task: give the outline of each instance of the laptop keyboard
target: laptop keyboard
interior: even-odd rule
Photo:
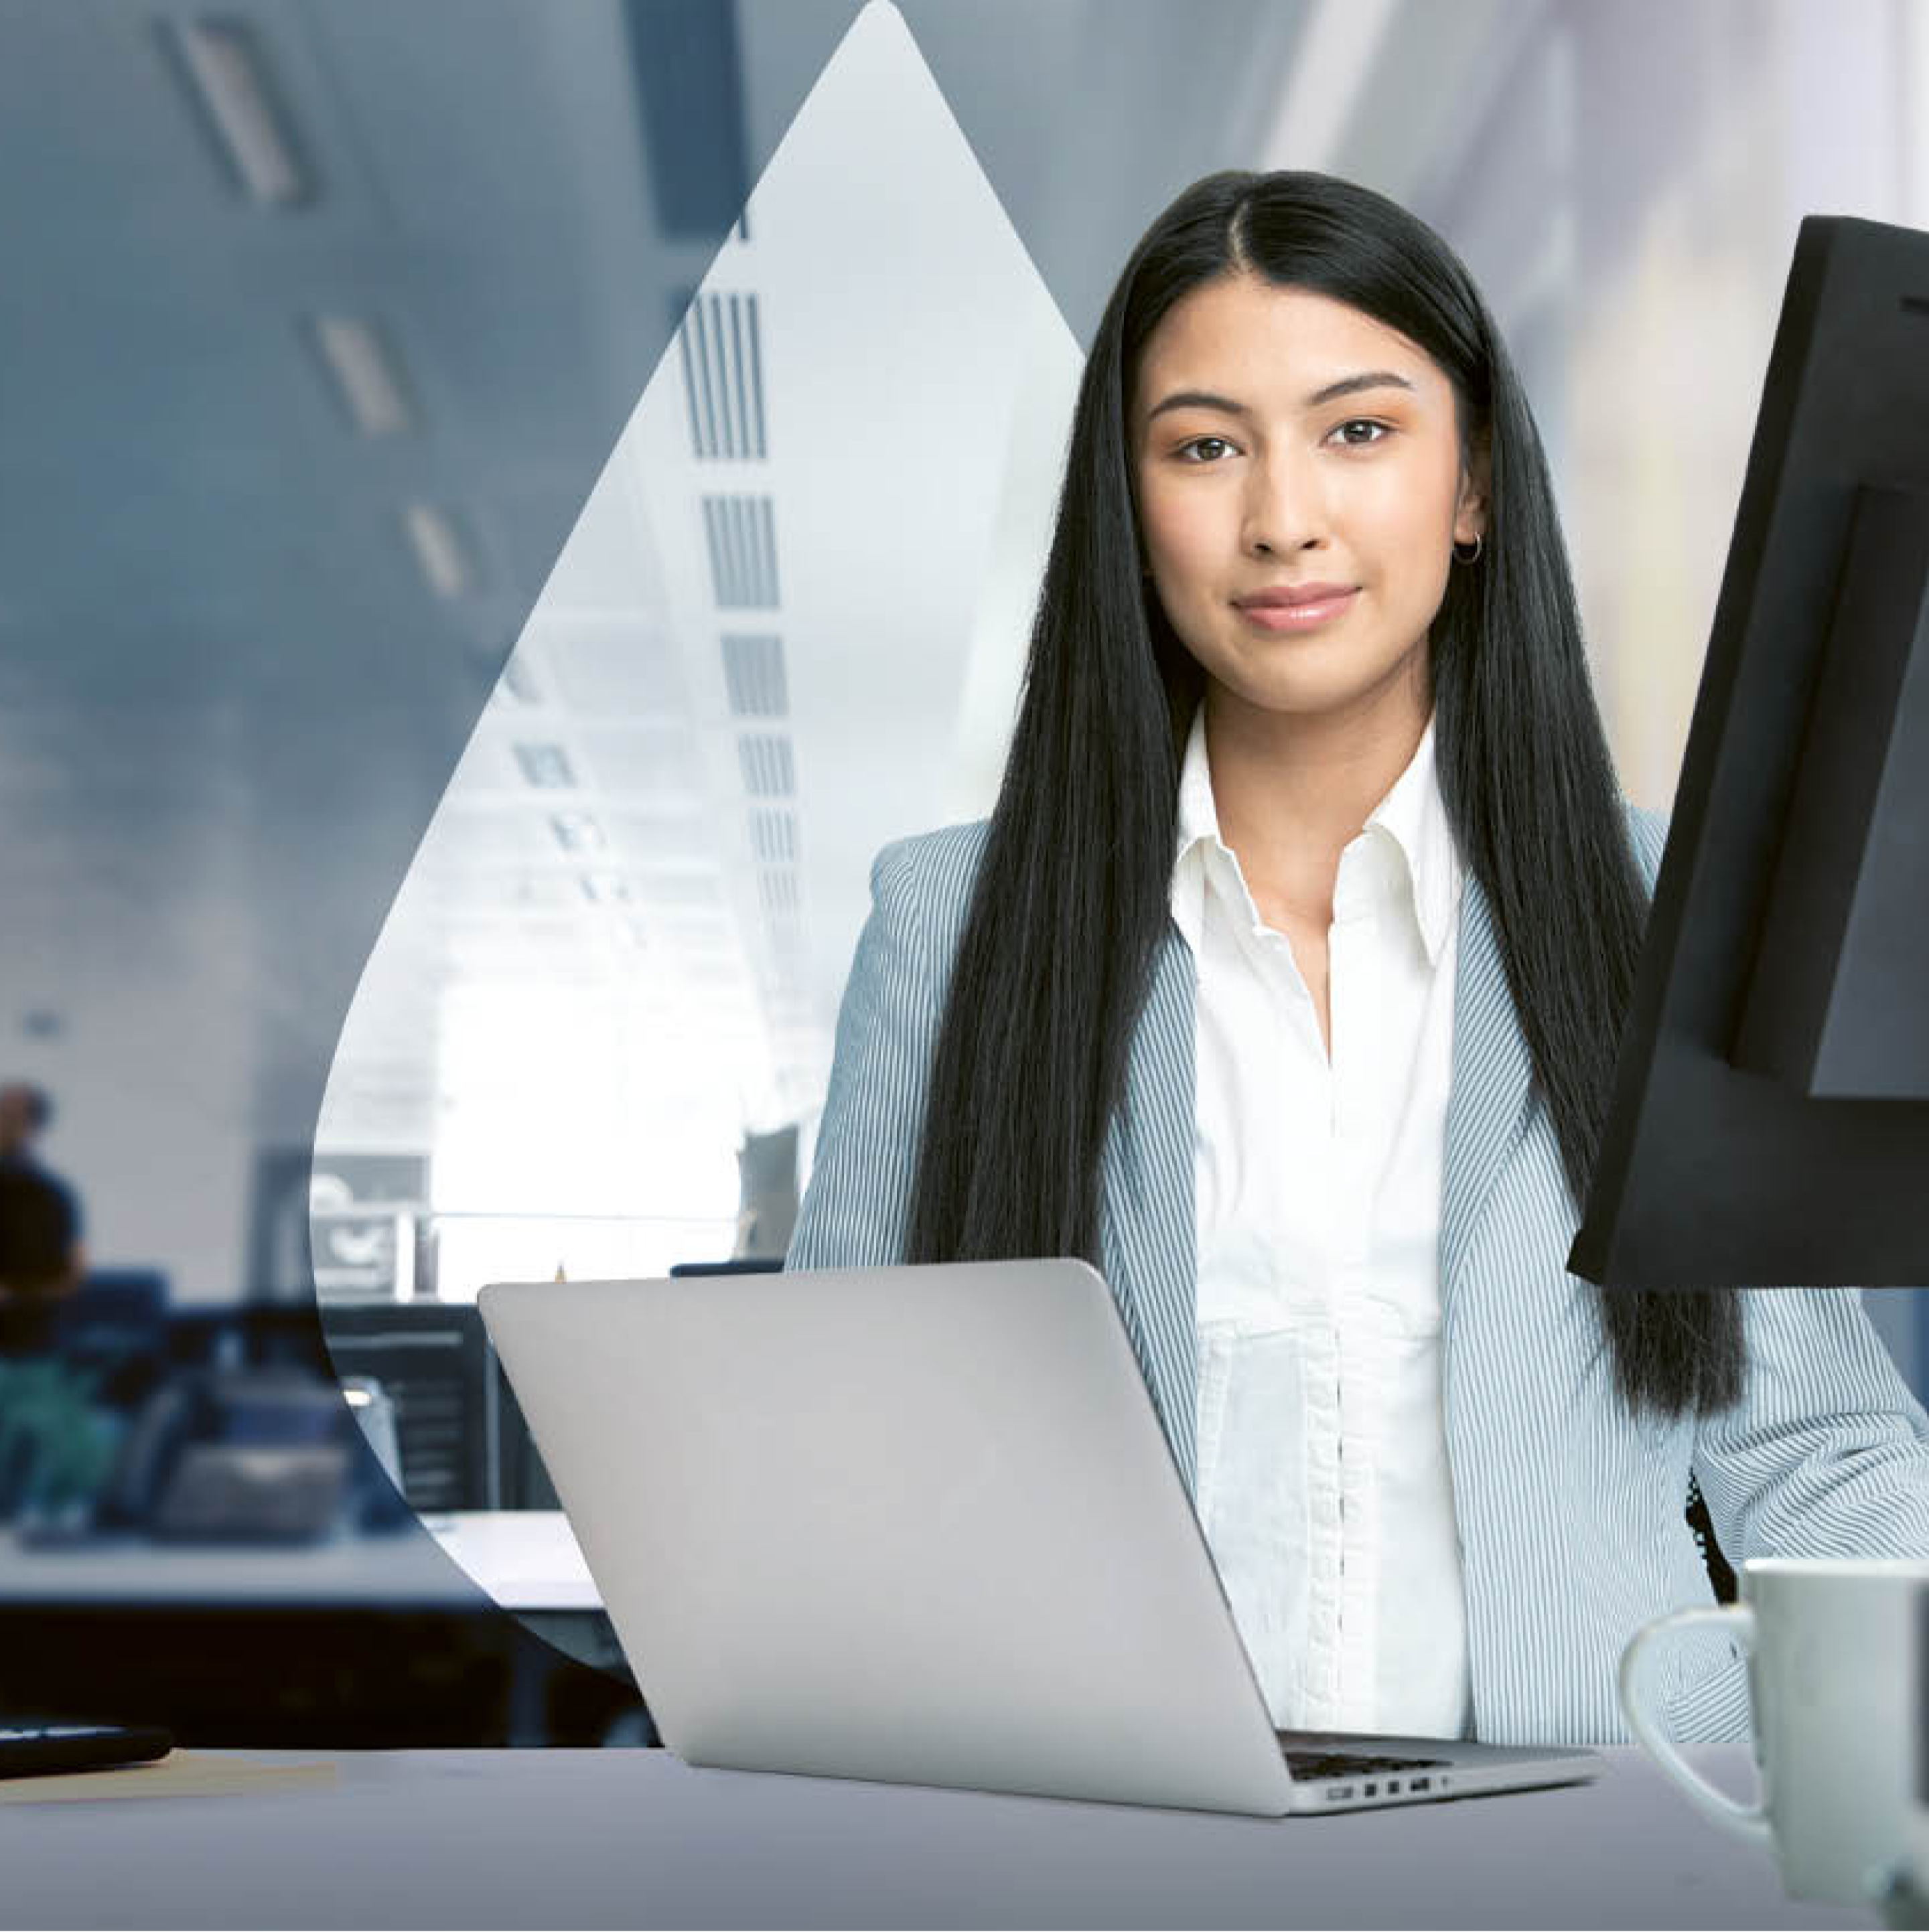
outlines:
[[[1284,1754],[1289,1771],[1297,1778],[1317,1778],[1337,1776],[1354,1776],[1387,1772],[1428,1769],[1450,1764],[1452,1760],[1330,1752],[1300,1749],[1285,1749]]]

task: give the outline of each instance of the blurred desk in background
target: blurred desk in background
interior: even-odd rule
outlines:
[[[289,1544],[178,1544],[125,1534],[50,1544],[24,1542],[12,1530],[0,1527],[0,1603],[172,1602],[431,1606],[473,1611],[493,1601],[508,1610],[601,1615],[602,1604],[563,1513],[534,1510],[455,1512],[424,1517],[422,1534],[407,1527],[391,1533],[336,1535],[317,1542]]]
[[[459,1511],[424,1516],[423,1525],[449,1558],[500,1604],[520,1612],[602,1612],[602,1602],[567,1519],[561,1510]]]
[[[0,1708],[166,1724],[185,1744],[297,1747],[382,1744],[596,1742],[607,1735],[644,1742],[652,1736],[583,1562],[561,1512],[464,1513],[381,1534],[346,1534],[292,1545],[169,1543],[127,1534],[44,1545],[0,1528]]]
[[[67,1606],[164,1606],[436,1608],[470,1614],[486,1608],[486,1598],[428,1538],[408,1529],[377,1535],[339,1534],[314,1543],[275,1545],[166,1542],[128,1533],[52,1544],[22,1541],[13,1530],[0,1528],[0,1607]]]

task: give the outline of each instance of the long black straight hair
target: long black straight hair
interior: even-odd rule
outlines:
[[[1485,541],[1478,568],[1452,569],[1428,640],[1439,787],[1460,856],[1486,895],[1516,1011],[1576,1204],[1594,1167],[1647,905],[1587,670],[1572,579],[1537,428],[1499,334],[1463,264],[1426,224],[1371,190],[1317,173],[1226,171],[1193,184],[1160,214],[1134,249],[1104,310],[1080,384],[1051,549],[1036,609],[1020,711],[956,956],[931,1072],[906,1243],[910,1262],[1074,1255],[1097,1261],[1100,1162],[1168,911],[1181,748],[1204,680],[1141,568],[1127,425],[1133,383],[1148,336],[1175,302],[1213,279],[1244,273],[1339,299],[1403,334],[1432,357],[1454,386],[1464,453],[1478,439],[1490,461]],[[1740,1306],[1732,1289],[1598,1294],[1616,1388],[1630,1409],[1666,1416],[1716,1412],[1738,1397],[1744,1362]]]

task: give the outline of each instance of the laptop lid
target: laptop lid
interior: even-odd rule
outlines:
[[[644,1281],[491,1285],[478,1303],[662,1738],[688,1762],[1276,1814],[1291,1806],[1291,1777],[1109,1291],[1084,1262],[1048,1260]]]

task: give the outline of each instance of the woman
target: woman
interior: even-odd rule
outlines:
[[[1315,174],[1224,172],[1187,189],[1142,238],[1106,308],[1083,376],[1019,716],[994,817],[886,848],[844,1000],[813,1174],[788,1260],[792,1268],[1082,1254],[1110,1283],[1269,1704],[1280,1725],[1565,1744],[1619,1739],[1615,1665],[1639,1624],[1711,1590],[1682,1506],[1696,1480],[1726,1553],[1929,1555],[1929,1427],[1850,1294],[1798,1290],[1603,1295],[1564,1268],[1600,1129],[1664,827],[1621,802],[1589,686],[1570,575],[1538,434],[1503,345],[1463,266],[1426,226],[1371,191]],[[1671,1715],[1684,1737],[1745,1735],[1746,1682],[1730,1648],[1676,1647]]]

